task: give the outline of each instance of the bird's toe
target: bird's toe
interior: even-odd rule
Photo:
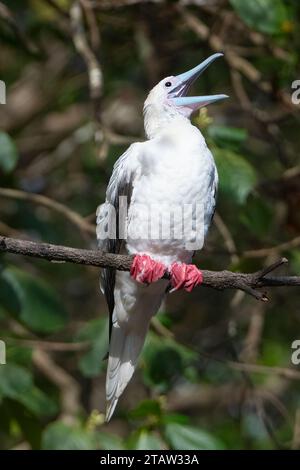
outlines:
[[[133,261],[130,272],[131,276],[138,282],[142,283],[147,284],[153,283],[162,278],[167,268],[163,263],[156,261],[147,255],[136,255]]]
[[[172,288],[171,292],[181,289],[185,289],[186,291],[191,292],[195,287],[203,282],[203,276],[201,271],[194,265],[190,264],[188,265],[184,263],[173,263],[170,270]]]

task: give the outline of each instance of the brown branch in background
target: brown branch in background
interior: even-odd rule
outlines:
[[[249,316],[249,324],[247,333],[241,352],[237,351],[235,347],[235,342],[232,342],[230,347],[231,353],[236,360],[234,361],[228,361],[225,363],[232,368],[240,371],[244,380],[245,391],[252,392],[256,389],[249,372],[263,372],[259,367],[255,368],[257,364],[249,364],[249,362],[256,362],[264,326],[264,316],[266,304],[261,302],[255,304],[254,308],[251,307],[251,313]],[[236,245],[232,235],[229,229],[219,215],[215,213],[214,221],[216,226],[223,238],[227,249],[231,256],[231,263],[238,263],[240,259],[236,252]],[[253,394],[253,403],[262,422],[271,439],[276,441],[273,430],[268,421],[268,416],[265,410],[264,400],[255,394]],[[240,305],[246,294],[243,291],[239,290],[235,292],[230,304],[232,312],[240,311]],[[237,334],[237,329],[233,318],[228,325],[228,333],[230,338],[234,340]],[[293,375],[293,370],[287,369],[276,371],[279,377],[288,376]],[[246,397],[244,394],[241,398],[241,406],[245,401]],[[270,267],[262,271],[262,274],[269,272]],[[272,368],[264,372],[271,373]],[[273,260],[267,260],[266,267],[268,262]],[[300,379],[300,373],[297,378]]]
[[[262,341],[263,333],[265,322],[265,317],[266,309],[264,304],[260,303],[261,304],[255,304],[254,308],[251,309],[251,314],[248,329],[244,342],[243,347],[239,355],[242,362],[247,363],[251,363],[255,364],[259,356],[260,345]],[[261,274],[268,275],[272,267],[277,265],[276,261],[274,265],[274,260],[277,258],[270,254],[265,261],[264,259],[264,267]]]
[[[239,358],[242,362],[241,365],[244,365],[244,363],[252,363],[254,366],[259,356],[259,350],[262,338],[265,321],[265,304],[260,303],[255,305],[251,310],[251,316],[249,322],[247,333],[246,333],[241,352],[239,354]]]
[[[51,151],[46,154],[42,152],[38,155],[28,167],[22,170],[22,176],[43,175],[49,174],[68,162],[72,158],[79,147],[92,140],[94,136],[94,127],[92,123],[86,123],[76,128],[62,140],[61,139],[53,151]]]
[[[281,130],[277,122],[285,118],[294,111],[285,106],[280,106],[275,109],[266,111],[258,108],[251,101],[247,93],[243,83],[243,77],[237,70],[231,69],[230,71],[233,88],[243,110],[251,115],[259,122],[265,133],[267,133],[270,137],[274,147],[274,151],[276,152],[281,163],[284,167],[288,166],[289,162],[282,140]]]
[[[291,368],[283,367],[271,367],[267,366],[248,363],[242,363],[231,361],[226,361],[226,364],[233,369],[241,371],[245,371],[258,374],[267,374],[276,375],[282,378],[290,380],[300,380],[300,371]]]
[[[80,2],[84,11],[86,18],[90,35],[90,40],[92,47],[94,51],[99,49],[101,41],[100,37],[99,28],[98,26],[96,17],[94,13],[93,8],[90,1],[88,0],[80,0]]]
[[[50,341],[34,339],[24,339],[5,337],[4,339],[7,344],[11,344],[35,349],[36,348],[44,351],[59,352],[81,352],[90,349],[91,345],[90,341],[72,342],[68,342]]]
[[[239,71],[248,78],[248,80],[255,84],[265,92],[270,93],[272,90],[271,84],[262,80],[262,75],[250,62],[236,54],[231,47],[225,44],[224,43],[221,38],[214,34],[210,34],[210,28],[195,15],[178,5],[178,10],[182,16],[186,25],[200,37],[203,41],[207,41],[212,49],[213,50],[218,52],[225,49],[226,53],[226,59],[231,67]]]
[[[71,7],[70,12],[74,45],[86,64],[89,78],[89,86],[91,99],[94,105],[95,119],[100,122],[100,103],[102,95],[103,81],[103,76],[100,64],[94,52],[88,42],[84,25],[83,12],[81,2],[76,0]]]
[[[231,77],[231,81],[236,95],[243,110],[252,115],[255,119],[264,124],[268,124],[268,129],[271,123],[274,123],[280,121],[290,114],[291,110],[286,107],[281,106],[273,110],[269,109],[266,111],[258,108],[254,106],[247,94],[243,82],[243,78],[241,73],[234,69],[230,69]]]
[[[224,384],[216,386],[203,383],[200,385],[186,386],[176,387],[168,393],[166,403],[166,410],[173,412],[185,412],[191,410],[195,411],[201,409],[205,410],[206,412],[211,409],[219,409],[231,407],[235,404],[239,404],[249,396],[249,392],[244,390],[244,386],[239,384]]]
[[[105,253],[99,250],[93,250],[77,249],[63,246],[39,243],[0,236],[0,252],[7,252],[21,255],[34,257],[54,262],[69,262],[77,264],[101,267],[108,267],[123,271],[130,271],[133,259],[133,256],[127,255],[120,255]],[[283,258],[278,261],[266,269],[253,273],[238,273],[227,271],[214,271],[202,270],[203,278],[202,286],[212,288],[217,290],[234,289],[239,289],[249,294],[258,300],[267,301],[268,299],[265,293],[257,290],[264,287],[295,286],[300,286],[300,276],[280,276],[272,277],[267,275],[288,261]],[[169,275],[166,271],[164,278],[169,280]]]
[[[105,161],[108,153],[110,142],[105,128],[102,123],[101,110],[101,106],[103,86],[103,75],[100,63],[93,48],[98,48],[100,44],[100,38],[98,25],[94,15],[94,11],[90,3],[86,0],[75,0],[70,9],[71,25],[73,41],[77,51],[83,59],[86,65],[88,73],[89,81],[90,98],[93,105],[94,119],[96,126],[94,134],[94,140],[99,145],[98,150],[98,160],[101,162]],[[89,29],[91,41],[93,47],[91,47],[87,38],[84,22],[84,12]]]
[[[300,175],[300,165],[297,165],[297,166],[290,168],[286,170],[285,171],[281,176],[281,177],[283,180],[287,180],[291,178],[293,178],[299,175]]]
[[[259,32],[253,30],[244,23],[236,12],[224,10],[223,8],[217,9],[214,5],[209,2],[204,2],[199,4],[199,8],[209,14],[214,18],[216,16],[219,18],[222,25],[224,21],[224,13],[229,16],[231,21],[228,21],[228,26],[226,32],[230,32],[230,28],[234,27],[246,29],[246,36],[255,46],[259,47],[263,47],[276,58],[281,60],[288,61],[291,59],[291,53],[283,49],[276,43],[271,36],[266,36]]]
[[[29,193],[24,191],[7,188],[0,188],[0,196],[7,198],[14,199],[26,202],[29,202],[40,205],[56,212],[64,217],[81,230],[92,235],[95,235],[95,226],[89,223],[82,217],[77,213],[70,209],[64,205],[52,199],[40,194]]]
[[[151,18],[147,14],[148,10],[146,8],[146,13],[142,14],[139,20],[136,25],[136,31],[135,35],[138,52],[142,62],[145,68],[148,81],[149,88],[152,88],[159,80],[161,76],[161,64],[157,57],[157,48],[152,39],[151,34],[151,30],[150,26]]]
[[[277,255],[282,252],[290,250],[296,248],[300,246],[300,236],[298,236],[291,240],[270,248],[265,248],[253,250],[247,250],[243,253],[243,257],[250,258],[259,258],[266,257],[272,255]]]
[[[22,232],[11,227],[7,224],[1,220],[0,221],[0,233],[3,235],[10,237],[17,237],[19,238],[20,236],[26,238],[27,238],[25,234],[22,233]]]
[[[227,244],[226,245],[227,250],[221,250],[216,247],[203,248],[203,250],[209,253],[218,254],[224,255],[228,253],[232,256],[233,255],[241,256],[244,258],[254,259],[261,258],[265,258],[269,256],[279,256],[281,253],[292,250],[296,248],[300,247],[300,235],[288,241],[270,247],[262,248],[257,248],[249,250],[241,251],[237,250],[229,252]]]
[[[176,7],[188,28],[192,30],[201,40],[208,42],[212,50],[218,52],[224,50],[225,54],[225,58],[231,68],[241,73],[252,83],[265,93],[270,94],[273,92],[272,84],[268,81],[263,80],[263,74],[246,59],[237,54],[229,44],[225,44],[222,38],[215,34],[211,34],[209,27],[195,15],[179,4]],[[293,112],[297,109],[290,99],[290,95],[283,90],[278,93],[278,98],[286,108]]]
[[[91,0],[91,4],[93,5],[93,8],[103,10],[108,10],[116,8],[121,8],[129,6],[133,6],[138,4],[155,3],[162,3],[165,1],[163,0]]]
[[[61,7],[55,0],[45,0],[43,1],[49,5],[47,6],[49,6],[62,16],[68,19],[69,17],[69,16],[68,12]]]
[[[206,410],[219,408],[231,409],[233,405],[240,406],[242,402],[246,407],[248,403],[253,406],[255,399],[260,398],[266,401],[271,401],[269,395],[269,390],[272,390],[272,384],[265,386],[260,386],[254,389],[245,389],[244,384],[239,384],[233,383],[223,384],[218,386],[205,384],[196,384],[177,387],[170,391],[167,396],[166,407],[168,411],[184,412],[190,410],[194,412],[199,409]]]
[[[237,264],[239,260],[239,256],[237,254],[237,250],[235,242],[228,228],[223,220],[220,215],[216,212],[214,216],[213,221],[217,229],[223,238],[224,240],[225,245],[231,257],[231,261],[233,264]]]
[[[30,332],[22,325],[15,320],[10,319],[9,325],[11,330],[16,334],[31,338],[33,350],[32,358],[32,362],[35,368],[47,378],[52,383],[56,385],[60,393],[61,409],[60,419],[66,423],[72,425],[75,421],[77,415],[80,410],[80,387],[76,380],[65,370],[55,362],[48,352],[45,351],[40,348],[39,341],[35,335]]]
[[[0,18],[7,23],[14,33],[19,40],[21,47],[25,49],[29,53],[34,56],[39,57],[42,55],[42,52],[31,40],[22,30],[15,19],[13,15],[7,6],[0,1]]]
[[[36,348],[33,352],[32,357],[32,361],[35,367],[50,381],[57,386],[60,392],[61,402],[61,412],[60,419],[66,423],[71,425],[73,424],[80,409],[80,388],[76,380],[61,367],[57,364],[54,361],[46,352]]]
[[[288,367],[265,366],[265,365],[229,360],[216,356],[209,352],[204,351],[197,348],[191,348],[191,346],[183,342],[179,343],[184,347],[192,349],[195,353],[211,361],[223,364],[232,369],[239,371],[246,372],[263,375],[273,375],[285,379],[299,381],[300,379],[300,372],[296,368]],[[155,326],[152,322],[155,319],[158,323],[159,321],[157,317],[153,317],[151,321],[151,326],[153,326],[155,331],[163,338],[174,338],[174,333],[170,330],[161,324],[158,326],[156,322]],[[84,342],[77,345],[82,344],[84,350]]]

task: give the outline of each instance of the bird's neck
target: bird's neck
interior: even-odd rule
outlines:
[[[178,126],[191,126],[190,120],[176,111],[171,108],[164,108],[166,109],[157,108],[152,105],[144,108],[144,122],[145,132],[148,139],[151,139],[155,137],[160,133],[165,130],[169,127]]]

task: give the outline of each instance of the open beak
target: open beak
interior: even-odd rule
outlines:
[[[200,108],[216,102],[220,100],[228,98],[228,96],[224,94],[203,96],[186,96],[191,86],[198,77],[206,70],[208,66],[212,63],[218,58],[224,55],[221,53],[216,53],[192,69],[175,77],[177,79],[177,83],[176,87],[172,90],[170,94],[170,98],[175,105],[180,107],[187,108],[187,112],[189,111],[190,113]]]

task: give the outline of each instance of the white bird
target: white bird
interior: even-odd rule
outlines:
[[[147,139],[144,143],[133,143],[116,163],[107,189],[106,200],[97,210],[97,236],[100,249],[106,252],[135,255],[130,273],[106,269],[102,270],[101,287],[106,297],[110,315],[110,342],[106,386],[107,408],[106,418],[108,422],[112,416],[119,398],[133,375],[139,355],[142,349],[151,318],[156,314],[166,293],[181,288],[191,291],[193,287],[202,282],[202,273],[191,262],[195,249],[203,247],[199,243],[206,235],[215,210],[218,177],[213,157],[199,129],[191,124],[190,119],[192,113],[202,107],[228,97],[222,95],[187,97],[187,92],[194,81],[214,60],[224,55],[220,53],[213,55],[191,70],[180,75],[167,77],[161,81],[151,90],[144,104],[144,122]],[[175,236],[176,230],[186,224],[188,217],[184,210],[177,209],[190,208],[188,229],[181,231],[182,236]],[[166,219],[170,222],[168,236],[160,236]],[[127,197],[128,215],[122,215],[124,197]],[[200,222],[197,226],[197,204],[202,208]],[[170,274],[170,280],[161,279],[166,271]],[[149,223],[156,234],[149,233]],[[123,224],[118,217],[123,216]],[[128,232],[120,234],[121,229]],[[113,233],[116,225],[117,233]]]

